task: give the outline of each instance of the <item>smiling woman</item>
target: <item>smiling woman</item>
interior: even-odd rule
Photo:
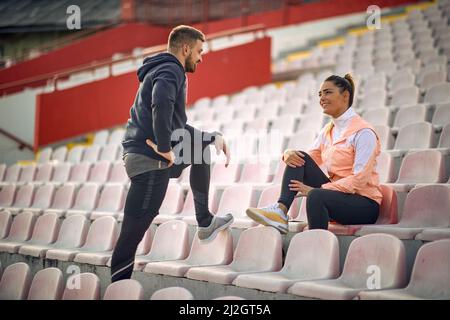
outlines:
[[[263,208],[247,208],[247,215],[254,220],[264,225],[273,226],[283,233],[288,233],[288,219],[287,214],[295,196],[305,196],[309,229],[327,229],[330,219],[342,224],[371,224],[376,222],[379,214],[379,209],[382,198],[376,166],[376,159],[380,152],[380,142],[372,126],[355,113],[352,107],[355,89],[355,85],[350,73],[343,77],[333,75],[327,78],[321,86],[319,93],[321,106],[324,113],[329,115],[333,118],[320,132],[312,149],[307,152],[296,150],[286,150],[282,158],[286,165],[281,188],[281,194],[277,203]],[[327,175],[319,168],[320,164],[326,167]]]

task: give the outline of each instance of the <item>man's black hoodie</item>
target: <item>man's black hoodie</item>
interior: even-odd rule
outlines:
[[[158,147],[159,152],[169,152],[176,142],[171,142],[171,135],[174,130],[186,127],[187,116],[185,112],[186,94],[186,77],[184,68],[177,58],[173,55],[169,53],[162,53],[145,59],[142,66],[138,69],[137,73],[140,84],[134,103],[130,111],[130,117],[127,123],[126,131],[124,139],[122,143],[124,150],[124,154],[129,153],[137,153],[145,155],[158,160],[162,160],[167,162],[167,160],[156,153],[151,147],[146,144],[146,139],[151,139]]]

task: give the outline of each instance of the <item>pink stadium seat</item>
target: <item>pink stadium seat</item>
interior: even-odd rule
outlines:
[[[233,255],[233,241],[231,233],[229,230],[224,230],[219,232],[216,238],[211,242],[204,244],[199,241],[197,234],[195,234],[190,251],[189,255],[186,259],[173,261],[151,262],[146,265],[144,271],[148,273],[168,275],[178,277],[183,277],[190,268],[202,266],[225,265],[230,263]]]
[[[369,292],[371,291],[362,292],[358,295],[360,299],[365,299],[400,300],[405,299],[409,300],[416,299],[431,299],[435,300],[439,299],[450,300],[450,273],[447,271],[450,270],[450,239],[436,241],[423,245],[418,251],[415,260],[410,280],[408,285],[405,289],[384,290]]]
[[[9,252],[10,248],[10,243],[24,242],[30,239],[34,226],[36,220],[36,216],[30,212],[24,212],[17,215],[13,220],[10,230],[9,235],[4,239],[0,240],[0,252]]]
[[[426,186],[417,187],[410,191],[407,196],[404,207],[403,214],[398,224],[390,225],[379,225],[365,226],[355,234],[359,235],[363,235],[380,232],[390,234],[402,239],[412,239],[424,229],[434,227],[450,227],[450,188],[444,185],[424,185]]]
[[[162,204],[160,208],[159,213],[155,218],[152,223],[156,224],[160,224],[173,219],[179,217],[179,213],[182,209],[183,203],[183,192],[182,187],[178,184],[169,184]]]
[[[118,228],[116,220],[111,217],[102,217],[92,222],[87,235],[85,244],[80,248],[51,249],[47,251],[46,256],[47,259],[54,259],[62,261],[71,261],[79,255],[76,262],[93,264],[94,265],[105,265],[109,257],[103,255],[104,253],[112,250],[118,237]]]
[[[75,196],[75,185],[69,183],[61,186],[57,189],[54,196],[53,201],[49,208],[48,208],[43,211],[48,212],[53,212],[61,216],[65,213],[66,210],[72,207],[74,200]]]
[[[239,176],[239,164],[235,164],[231,163],[227,168],[223,163],[216,163],[212,169],[211,174],[211,183],[214,184],[223,184],[228,185],[232,184],[238,180]]]
[[[0,281],[0,300],[23,300],[27,297],[31,282],[32,278],[30,268],[27,264],[22,262],[18,262],[8,266],[4,271],[2,277]]]
[[[249,273],[277,271],[281,269],[282,263],[282,245],[281,234],[272,227],[259,226],[244,230],[241,234],[235,250],[233,260],[230,264],[222,266],[202,267],[196,267],[190,268],[186,274],[187,278],[224,284],[232,284],[235,279],[238,275]]]
[[[97,183],[101,184],[105,183],[108,179],[111,167],[111,163],[108,161],[101,161],[94,164],[90,171],[89,177],[88,181]]]
[[[19,178],[20,173],[23,167],[17,164],[14,164],[6,169],[5,177],[4,178],[3,182],[6,183],[17,182]]]
[[[12,184],[8,184],[0,187],[0,210],[4,209],[5,208],[11,207],[14,202],[15,198],[15,193],[17,188],[16,185]]]
[[[125,279],[127,280],[122,280],[112,283],[107,287],[104,295],[103,300],[143,300],[144,294],[144,290],[142,286],[138,281],[131,279]]]
[[[192,190],[189,189],[184,202],[183,207],[181,211],[177,216],[177,218],[181,219],[185,222],[190,225],[197,225],[197,222],[195,214],[195,208]],[[211,213],[215,214],[217,210],[216,197],[215,198],[216,191],[214,187],[210,187],[209,194],[209,208]]]
[[[115,145],[121,144],[122,141],[125,133],[125,129],[122,128],[118,128],[111,132],[111,133],[108,140],[108,144],[117,144]]]
[[[450,149],[450,123],[449,123],[445,125],[441,133],[438,145],[438,148],[443,149]]]
[[[80,163],[84,153],[85,147],[83,146],[76,146],[71,149],[70,150],[67,156],[67,162],[74,164],[79,163]]]
[[[85,162],[73,165],[70,173],[69,182],[77,184],[80,184],[85,182],[88,180],[89,174],[91,167],[91,163]]]
[[[287,149],[291,149],[305,151],[305,152],[310,149],[312,147],[316,137],[316,133],[314,131],[306,130],[301,130],[303,131],[298,131],[293,135],[290,137],[287,145]],[[282,155],[280,152],[280,159]]]
[[[412,105],[416,104],[419,100],[419,96],[420,94],[419,90],[420,89],[415,86],[410,86],[412,87],[402,88],[392,93],[392,95],[391,106],[396,107],[400,107],[401,108],[405,106]]]
[[[308,280],[331,279],[338,277],[339,273],[339,246],[337,237],[330,232],[323,230],[311,230],[306,232],[298,233],[291,239],[284,263],[283,268],[277,272],[249,274],[239,275],[234,282],[236,286],[256,289],[266,291],[284,293],[292,285],[296,282]]]
[[[52,177],[53,171],[53,165],[50,163],[45,163],[47,164],[42,164],[38,166],[37,171],[35,178],[33,182],[35,184],[39,184],[46,183],[50,182]]]
[[[257,163],[252,162],[248,162],[244,164],[239,182],[240,183],[264,183],[268,182],[270,171],[270,163],[265,163],[255,162]]]
[[[0,182],[2,182],[4,178],[6,171],[6,164],[1,163],[0,166]]]
[[[62,300],[100,300],[100,281],[97,275],[92,273],[82,273],[80,274],[75,274],[68,278],[62,297]]]
[[[59,223],[58,216],[53,213],[48,213],[38,217],[36,220],[30,240],[22,241],[24,240],[10,241],[1,244],[1,251],[12,253],[17,253],[20,247],[24,245],[47,245],[55,241],[59,230]]]
[[[105,216],[110,216],[117,217],[120,210],[122,210],[126,195],[123,185],[105,185],[101,192],[98,205],[93,212],[89,215],[92,220]]]
[[[397,203],[397,195],[394,189],[387,185],[380,185],[383,198],[380,208],[380,213],[375,225],[395,224],[398,222]],[[358,230],[367,225],[342,225],[331,221],[327,229],[337,235],[345,235],[350,236],[355,234]],[[308,230],[307,226],[304,230]]]
[[[444,103],[436,105],[436,109],[433,115],[432,119],[432,123],[436,128],[441,129],[446,125],[450,123],[450,102],[448,103]]]
[[[47,268],[41,270],[36,273],[31,283],[28,295],[28,300],[60,300],[63,292],[64,286],[63,275],[60,269],[56,268]]]
[[[425,151],[420,151],[409,153],[403,159],[400,169],[397,181],[393,184],[390,184],[397,192],[407,192],[413,188],[417,183],[436,183],[445,182],[446,175],[445,170],[445,161],[443,156],[438,150],[423,150]]]
[[[35,214],[41,214],[44,210],[48,208],[52,202],[55,189],[54,185],[42,185],[41,186],[37,188],[33,201],[30,207],[22,209],[25,211],[30,211],[34,213]]]
[[[117,162],[112,165],[112,166],[110,175],[108,181],[108,183],[116,183],[125,184],[129,182],[130,181],[126,172],[123,162]]]
[[[374,234],[354,239],[350,244],[341,276],[334,280],[303,281],[295,283],[288,291],[289,293],[309,298],[351,300],[361,291],[376,289],[390,289],[403,287],[406,283],[406,273],[405,250],[403,243],[394,236],[383,234]]]
[[[25,208],[29,207],[31,204],[33,200],[34,192],[34,186],[29,184],[28,184],[21,186],[18,190],[15,199],[15,200],[12,206],[4,208],[5,209],[9,211],[14,215],[18,214],[20,212]]]
[[[82,161],[92,163],[97,161],[99,157],[101,149],[101,146],[95,144],[85,148],[84,151]]]
[[[237,228],[246,228],[251,227],[257,225],[257,223],[247,217],[245,213],[247,208],[252,205],[252,193],[253,193],[251,185],[243,185],[241,184],[228,187],[224,190],[220,200],[219,206],[216,215],[223,216],[230,212],[234,217],[234,223],[230,226]]]
[[[19,183],[26,183],[33,182],[36,174],[37,168],[35,165],[26,165],[28,166],[23,166],[18,180]]]
[[[119,145],[111,144],[105,145],[107,146],[102,147],[99,158],[97,159],[100,161],[105,161],[112,162],[116,161],[119,150]],[[95,160],[92,161],[95,162]]]
[[[160,289],[154,292],[151,297],[150,300],[194,300],[192,293],[188,290],[182,287],[170,287],[166,288]]]
[[[292,115],[284,115],[279,117],[272,121],[272,123],[270,127],[270,132],[278,132],[282,134],[283,135],[292,135],[294,132],[295,127],[296,123],[296,118]]]
[[[38,155],[37,156],[37,162],[40,163],[45,163],[50,161],[52,153],[52,148],[48,147],[39,151]]]
[[[424,99],[424,102],[427,103],[434,104],[450,102],[450,99],[448,94],[450,91],[450,83],[446,82],[448,83],[442,83],[434,85],[431,87],[427,89]]]
[[[72,167],[72,164],[68,163],[59,163],[54,166],[54,171],[51,183],[58,184],[56,185],[61,184],[67,182],[69,179]]]
[[[148,262],[179,260],[184,259],[188,256],[189,250],[189,231],[186,223],[179,220],[171,220],[158,226],[154,235],[151,249],[147,255],[140,256],[136,256],[134,270],[142,270]]]
[[[85,183],[79,190],[76,197],[74,206],[69,210],[66,211],[65,215],[68,216],[76,214],[89,215],[94,208],[96,207],[98,198],[99,190],[100,189],[99,185],[90,183]]]
[[[244,298],[237,296],[220,296],[222,297],[218,297],[211,300],[245,300]]]
[[[61,146],[54,150],[53,154],[52,155],[51,160],[57,162],[65,162],[67,155],[68,151],[66,146]]]
[[[109,137],[109,133],[108,130],[102,130],[95,133],[93,143],[95,145],[99,145],[101,146],[106,145]]]
[[[393,127],[398,129],[403,127],[407,125],[419,122],[425,122],[427,115],[427,110],[425,106],[421,105],[406,107],[400,109],[397,113],[394,122]]]
[[[396,178],[395,165],[393,157],[388,153],[386,152],[381,152],[377,160],[377,170],[379,177],[379,181],[382,183],[389,183],[395,181]]]
[[[12,219],[12,214],[8,211],[0,211],[0,240],[6,238],[8,235],[9,234],[12,223],[13,217]]]
[[[382,107],[382,108],[371,109],[367,110],[363,113],[363,118],[371,124],[374,125],[379,125],[388,126],[390,125],[391,111],[389,108]]]
[[[19,250],[19,254],[43,258],[46,254],[48,250],[62,248],[77,248],[82,246],[85,242],[89,229],[89,221],[83,216],[76,215],[65,218],[62,222],[56,242],[44,245],[40,244],[28,244],[26,243],[21,246]]]
[[[431,123],[425,122],[417,122],[419,123],[410,124],[405,126],[400,129],[397,137],[395,143],[394,149],[398,150],[421,149],[427,149],[432,147],[433,139],[433,128]]]

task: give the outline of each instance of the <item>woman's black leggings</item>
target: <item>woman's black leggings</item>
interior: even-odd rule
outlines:
[[[281,194],[278,201],[289,209],[297,192],[289,190],[290,180],[297,180],[302,182],[306,185],[313,187],[306,198],[306,205],[309,229],[328,229],[328,224],[330,219],[344,225],[351,224],[372,224],[376,222],[379,214],[379,204],[375,201],[369,198],[356,194],[351,194],[333,190],[321,189],[321,185],[330,182],[329,178],[322,171],[315,162],[306,152],[301,151],[305,156],[305,163],[303,166],[294,168],[287,166],[284,172],[281,190]]]
[[[155,217],[159,212],[160,207],[164,199],[170,178],[175,178],[179,177],[185,168],[191,165],[190,178],[190,185],[193,193],[196,216],[199,227],[207,226],[211,223],[212,216],[208,208],[208,198],[210,182],[210,148],[209,144],[213,142],[206,139],[202,143],[202,156],[197,153],[191,152],[192,158],[190,163],[174,164],[169,168],[149,171],[138,175],[131,178],[131,185],[127,195],[124,211],[124,217],[120,234],[112,255],[111,264],[111,278],[112,282],[124,279],[129,279],[133,271],[136,250],[145,233]],[[200,131],[194,129],[196,134],[200,134]],[[195,139],[191,139],[192,145]],[[192,146],[191,150],[195,150]]]

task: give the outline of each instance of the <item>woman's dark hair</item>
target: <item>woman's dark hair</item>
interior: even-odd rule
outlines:
[[[341,77],[336,75],[332,75],[325,79],[325,81],[329,81],[333,83],[339,88],[340,88],[340,92],[342,93],[347,90],[348,91],[350,95],[349,100],[349,107],[351,107],[353,103],[355,88],[354,80],[350,74],[347,74],[343,77]]]

